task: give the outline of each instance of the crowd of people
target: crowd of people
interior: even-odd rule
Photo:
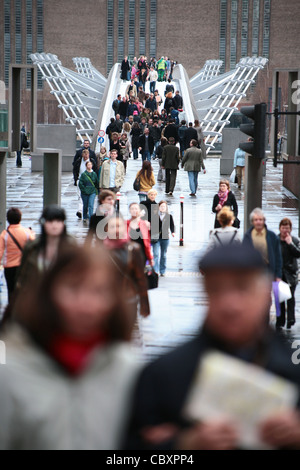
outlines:
[[[179,165],[187,172],[191,199],[196,197],[200,170],[206,173],[204,136],[199,121],[187,122],[179,116],[184,113],[182,97],[172,84],[172,62],[162,56],[159,60],[141,58],[130,61],[126,57],[121,64],[121,79],[129,82],[125,96],[118,95],[112,104],[115,115],[107,126],[108,148],[102,146],[96,155],[87,139],[76,153],[73,163],[74,184],[78,192],[77,216],[87,227],[84,243],[80,243],[68,233],[65,209],[56,205],[45,206],[40,216],[40,235],[22,226],[21,210],[13,206],[7,213],[8,228],[0,234],[0,258],[4,266],[9,301],[0,324],[0,336],[8,351],[7,364],[0,369],[0,449],[28,449],[51,450],[61,449],[146,450],[218,450],[245,448],[243,431],[248,408],[258,405],[255,397],[246,392],[239,395],[244,378],[234,377],[226,369],[226,383],[214,382],[212,392],[226,393],[227,380],[232,380],[230,406],[244,398],[244,407],[238,406],[234,420],[229,413],[217,415],[219,403],[214,403],[214,415],[190,416],[186,410],[195,386],[204,387],[210,378],[208,373],[198,384],[200,365],[211,351],[231,357],[243,364],[246,378],[249,364],[256,369],[269,380],[280,380],[280,387],[289,387],[289,401],[283,404],[283,397],[271,408],[274,393],[268,395],[268,415],[262,412],[257,421],[251,418],[250,433],[262,447],[278,449],[300,449],[300,367],[291,360],[291,350],[277,330],[295,325],[295,292],[298,280],[299,239],[292,235],[292,221],[286,217],[279,221],[279,234],[268,229],[262,208],[255,208],[250,215],[251,228],[241,237],[237,201],[228,180],[222,178],[211,203],[215,219],[207,247],[198,264],[207,298],[207,310],[199,333],[191,340],[143,367],[131,347],[132,336],[139,328],[139,319],[151,316],[149,296],[149,269],[164,278],[167,268],[167,250],[176,230],[169,200],[157,198],[156,181],[165,182],[165,195],[173,197]],[[129,159],[142,161],[133,183],[139,199],[130,203],[128,221],[122,217],[116,196],[124,184]],[[281,281],[287,282],[292,296],[281,304],[274,329],[270,324],[272,285]],[[240,189],[243,179],[243,156],[236,153],[234,163]],[[155,86],[156,81],[166,81],[164,103]],[[154,176],[152,159],[159,159],[159,173]],[[151,83],[149,96],[144,92],[147,79]]]

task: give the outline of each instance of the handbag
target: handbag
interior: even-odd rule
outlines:
[[[29,143],[27,139],[27,137],[24,133],[22,144],[22,147],[26,149],[29,147]]]
[[[240,219],[239,221],[238,217],[236,217],[232,226],[238,229],[240,228]]]
[[[158,281],[159,277],[158,275],[150,265],[147,265],[145,268],[145,274],[147,279],[148,289],[153,289],[158,287]]]
[[[140,189],[140,178],[138,177],[136,177],[133,184],[133,188],[135,191],[139,191]]]

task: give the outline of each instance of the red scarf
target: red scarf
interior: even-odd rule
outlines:
[[[83,370],[87,364],[91,353],[98,346],[106,344],[107,340],[106,336],[103,334],[98,334],[83,340],[74,339],[66,335],[61,334],[55,337],[50,346],[49,351],[53,358],[54,358],[72,375],[79,375]]]
[[[226,202],[228,198],[228,195],[229,191],[227,190],[224,192],[219,191],[218,194],[219,199],[219,203],[223,208],[224,203]]]

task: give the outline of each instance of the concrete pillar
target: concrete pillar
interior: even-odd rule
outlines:
[[[262,179],[263,167],[261,159],[255,158],[246,154],[245,177],[245,187],[244,210],[244,233],[250,228],[250,223],[249,218],[250,214],[254,208],[262,206]]]
[[[7,152],[7,148],[0,148],[0,203],[0,234],[6,227],[6,166]]]
[[[44,207],[50,204],[54,204],[61,205],[61,182],[62,160],[62,151],[59,149],[37,149],[43,153],[43,169],[44,167],[43,176],[43,205]]]

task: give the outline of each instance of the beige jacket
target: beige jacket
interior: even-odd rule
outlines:
[[[118,160],[117,161],[117,165],[115,178],[115,182],[114,186],[110,186],[110,160],[108,160],[104,162],[102,166],[100,180],[99,185],[100,189],[108,189],[111,187],[121,188],[124,182],[125,176],[124,166],[122,162]]]

